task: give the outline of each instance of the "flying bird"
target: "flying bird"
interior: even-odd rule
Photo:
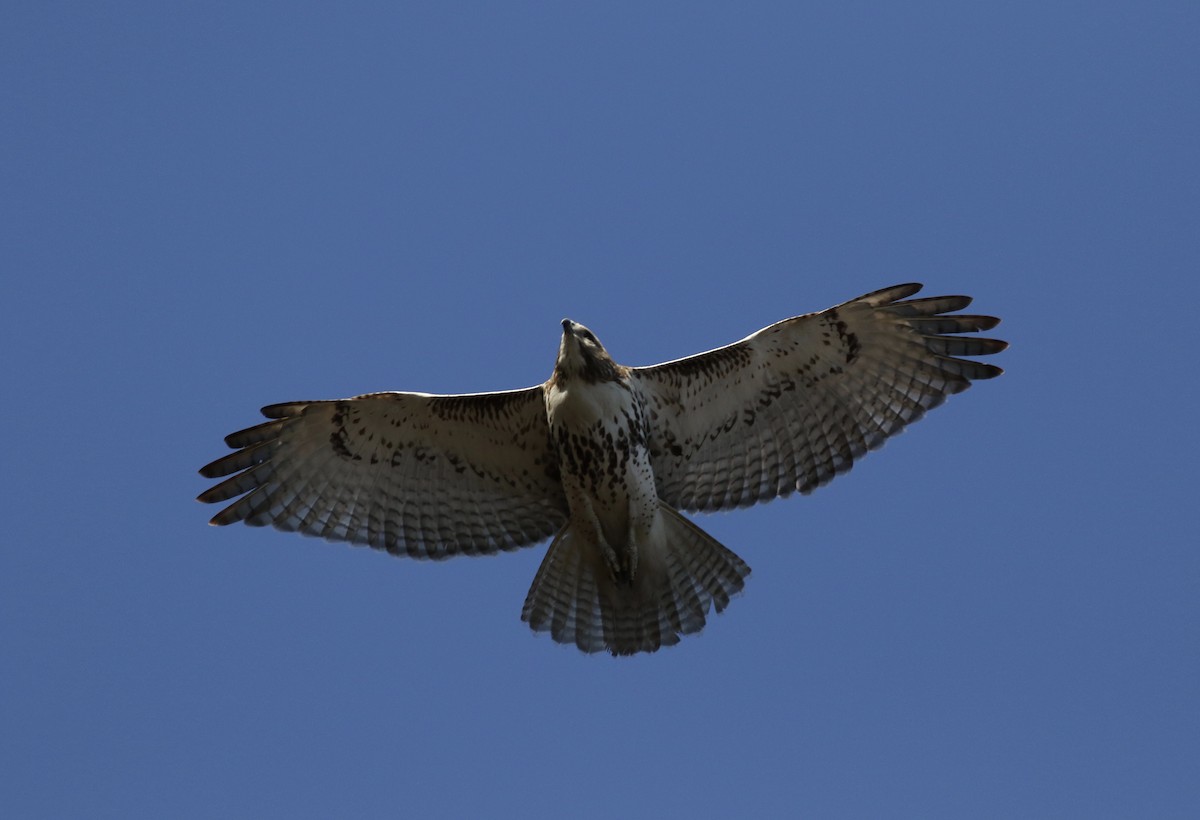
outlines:
[[[435,560],[513,550],[553,538],[527,595],[521,617],[533,629],[589,653],[607,650],[616,656],[655,651],[703,628],[709,609],[721,612],[742,588],[750,569],[739,557],[681,514],[743,507],[820,487],[953,393],[1003,372],[997,366],[964,358],[999,353],[1008,343],[964,334],[992,329],[998,318],[961,313],[972,301],[968,296],[913,298],[921,284],[904,284],[873,292],[823,311],[786,319],[725,347],[646,368],[617,365],[589,328],[565,318],[554,371],[544,384],[513,391],[455,395],[384,391],[340,400],[277,403],[261,409],[268,421],[225,437],[234,451],[199,470],[207,478],[227,477],[197,497],[207,503],[234,501],[210,520],[215,526],[239,522],[361,544],[396,554]]]

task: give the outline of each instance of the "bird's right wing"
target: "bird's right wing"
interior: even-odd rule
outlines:
[[[541,386],[507,392],[445,396],[410,393],[376,393],[343,400],[275,404],[262,409],[269,422],[226,436],[226,443],[238,450],[201,468],[204,477],[231,476],[198,496],[201,502],[216,503],[240,497],[211,520],[215,526],[238,521],[361,544],[414,557],[440,559],[459,554],[484,554],[534,544],[554,534],[566,522],[567,506],[550,442]]]

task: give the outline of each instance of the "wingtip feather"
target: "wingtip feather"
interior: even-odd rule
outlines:
[[[297,415],[312,402],[283,402],[265,406],[260,409],[261,414],[268,419],[282,419]]]
[[[867,293],[851,301],[858,302],[865,302],[873,307],[877,307],[905,299],[920,291],[924,287],[922,283],[910,282],[892,286]]]

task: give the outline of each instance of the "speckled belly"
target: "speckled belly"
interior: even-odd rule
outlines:
[[[654,477],[646,444],[646,419],[640,399],[623,383],[576,386],[551,397],[548,403],[548,418],[573,522],[584,528],[592,528],[605,547],[618,554],[634,549],[648,537],[656,519],[658,506]]]

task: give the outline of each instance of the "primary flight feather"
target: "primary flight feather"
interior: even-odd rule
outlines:
[[[547,383],[521,390],[460,395],[384,392],[341,400],[274,404],[262,409],[269,421],[225,437],[235,451],[201,468],[203,477],[225,479],[198,496],[205,503],[233,501],[211,520],[216,526],[239,522],[363,544],[399,555],[437,559],[512,550],[554,537],[525,601],[521,619],[562,643],[620,655],[655,650],[703,628],[709,608],[722,611],[750,571],[742,560],[678,512],[734,509],[819,487],[971,381],[998,376],[1001,368],[964,357],[994,354],[1008,345],[1000,340],[958,335],[988,330],[1000,322],[995,317],[958,313],[972,302],[965,296],[911,298],[922,285],[904,284],[870,293],[827,310],[781,321],[725,347],[647,368],[617,365],[589,329],[565,319],[555,368]]]

